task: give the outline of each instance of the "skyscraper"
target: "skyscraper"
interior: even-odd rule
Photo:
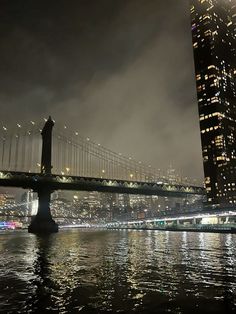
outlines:
[[[208,204],[221,206],[236,205],[236,0],[191,0],[191,10],[192,32],[195,66],[196,80],[198,101],[204,170]]]

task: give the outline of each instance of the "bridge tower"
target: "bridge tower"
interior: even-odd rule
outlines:
[[[58,226],[52,218],[50,208],[51,193],[53,192],[47,184],[47,183],[42,184],[44,185],[39,185],[37,189],[34,191],[38,193],[38,211],[35,217],[32,221],[28,228],[28,232],[37,234],[44,233],[51,233],[58,232]],[[50,115],[45,124],[41,133],[42,137],[42,145],[41,168],[41,174],[47,177],[51,176],[52,163],[51,165],[52,145],[52,131],[54,124]]]

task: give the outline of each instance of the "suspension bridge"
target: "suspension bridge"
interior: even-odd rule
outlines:
[[[58,190],[69,190],[92,191],[135,194],[152,195],[175,197],[184,197],[190,194],[202,195],[206,193],[203,187],[179,182],[174,184],[167,179],[160,171],[140,161],[137,161],[130,157],[125,157],[120,153],[116,153],[90,140],[90,138],[84,138],[77,132],[68,131],[66,125],[61,129],[56,129],[53,133],[54,122],[50,116],[43,126],[32,121],[27,125],[17,124],[15,128],[9,130],[7,126],[2,127],[0,135],[1,142],[0,145],[0,186],[19,187],[27,189],[31,189],[38,193],[39,201],[39,205],[38,212],[34,220],[29,227],[29,232],[56,232],[58,228],[51,216],[50,207],[50,196],[53,191]]]

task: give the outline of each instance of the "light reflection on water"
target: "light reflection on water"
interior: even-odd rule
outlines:
[[[65,230],[47,237],[38,237],[23,231],[0,233],[0,312],[7,313],[40,313],[44,312],[67,313],[100,313],[113,312],[129,313],[133,312],[154,313],[223,313],[232,313],[236,311],[236,235],[227,234],[149,231],[105,230]]]

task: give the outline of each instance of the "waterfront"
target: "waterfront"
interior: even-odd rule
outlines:
[[[112,312],[129,313],[192,313],[233,313],[236,308],[236,235],[228,234],[206,233],[168,232],[147,230],[62,230],[57,234],[53,234],[49,237],[37,237],[24,231],[7,231],[0,233],[0,313],[40,313],[44,312],[67,313],[101,313]]]

